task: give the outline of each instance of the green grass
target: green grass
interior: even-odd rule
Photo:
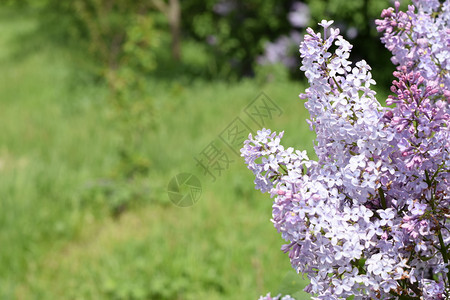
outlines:
[[[107,88],[90,80],[77,70],[77,61],[65,50],[43,43],[25,54],[19,54],[18,37],[34,30],[36,23],[32,15],[9,11],[0,11],[0,144],[0,299],[254,299],[270,291],[276,292],[286,275],[291,282],[289,258],[279,250],[283,242],[271,224],[271,198],[254,190],[252,174],[246,168],[241,158],[228,153],[234,161],[215,182],[203,175],[193,159],[212,141],[216,141],[224,128],[239,115],[246,120],[243,110],[262,90],[285,112],[267,125],[274,130],[285,130],[285,144],[311,152],[313,136],[306,127],[304,106],[297,96],[304,88],[300,83],[280,82],[263,85],[249,79],[236,83],[157,79],[148,79],[148,94],[153,102],[151,117],[152,125],[138,135],[139,158],[148,161],[148,172],[128,180],[120,175],[124,168],[119,149],[126,148],[127,139],[117,125]],[[201,181],[203,190],[199,202],[187,209],[173,206],[167,197],[167,185],[172,177],[181,172],[195,173]],[[118,214],[113,212],[125,203],[125,209]],[[298,288],[302,289],[306,282],[300,281]]]

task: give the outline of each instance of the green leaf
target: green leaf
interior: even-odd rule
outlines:
[[[289,270],[286,274],[275,294],[290,295],[297,300],[306,299],[310,299],[311,295],[303,291],[303,290],[309,282],[307,278],[303,279],[301,274],[297,274],[294,270]]]

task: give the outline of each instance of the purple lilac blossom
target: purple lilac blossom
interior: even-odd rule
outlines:
[[[302,67],[310,86],[300,97],[307,100],[305,105],[310,114],[309,125],[316,132],[315,151],[319,160],[310,160],[305,152],[283,147],[280,142],[283,135],[264,129],[248,139],[241,150],[249,169],[255,174],[256,188],[274,197],[272,221],[287,243],[281,249],[287,253],[294,269],[307,275],[311,282],[304,290],[316,296],[311,299],[345,299],[351,295],[356,299],[397,299],[401,296],[422,299],[447,299],[450,295],[449,253],[450,238],[449,211],[450,197],[450,133],[449,129],[450,107],[448,47],[440,47],[439,42],[448,45],[449,0],[437,5],[438,1],[422,0],[409,7],[406,14],[392,8],[382,11],[384,20],[378,21],[379,31],[386,31],[383,41],[393,53],[393,62],[399,64],[387,103],[390,107],[384,108],[379,104],[371,87],[375,83],[370,73],[371,69],[364,60],[352,65],[349,59],[352,46],[331,25],[331,21],[322,21],[323,35],[309,28],[300,48]]]
[[[218,14],[224,16],[228,15],[230,13],[236,8],[236,4],[234,1],[230,0],[219,0],[213,7],[213,11]]]
[[[310,11],[308,5],[302,2],[294,2],[292,6],[291,10],[288,15],[288,19],[290,23],[293,27],[299,28],[303,28],[307,26],[310,20]]]
[[[206,39],[207,44],[211,45],[212,46],[216,45],[217,43],[217,37],[214,35],[208,35]]]
[[[450,84],[450,29],[448,25],[450,17],[450,2],[446,1],[442,4],[437,0],[413,0],[414,5],[409,5],[407,12],[399,11],[399,4],[397,1],[394,8],[384,9],[381,16],[384,19],[376,20],[377,30],[384,33],[381,41],[385,44],[387,49],[393,53],[392,62],[401,66],[405,66],[408,71],[414,70],[419,71],[424,78],[431,81],[435,81],[440,88],[448,87]]]
[[[358,31],[356,27],[350,26],[352,27],[350,27],[346,30],[346,34],[349,39],[355,39],[358,35]]]
[[[292,51],[301,41],[303,37],[298,31],[293,31],[287,36],[282,36],[273,42],[266,42],[265,47],[264,54],[257,59],[259,64],[263,65],[280,63],[284,65],[289,68],[297,67],[298,61],[297,57],[292,55]]]

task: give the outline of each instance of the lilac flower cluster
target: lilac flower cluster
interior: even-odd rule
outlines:
[[[289,295],[283,296],[280,294],[276,296],[272,297],[269,292],[266,296],[262,296],[257,300],[296,300]]]
[[[291,10],[288,15],[288,19],[292,26],[298,28],[305,28],[309,22],[311,17],[310,14],[310,10],[307,4],[306,4],[302,2],[293,2]]]
[[[316,296],[312,299],[345,299],[351,295],[356,299],[448,299],[450,292],[449,252],[450,244],[450,161],[449,157],[450,133],[449,31],[448,27],[450,1],[418,0],[404,13],[391,8],[383,11],[383,20],[377,21],[378,30],[386,32],[382,40],[393,54],[393,62],[398,65],[391,91],[395,94],[387,99],[388,108],[380,106],[371,87],[375,83],[370,73],[371,69],[364,60],[352,65],[349,59],[352,46],[339,34],[339,30],[330,28],[332,21],[322,21],[323,35],[309,29],[300,47],[302,68],[311,86],[300,97],[307,100],[305,105],[310,114],[309,125],[316,133],[315,150],[319,160],[310,160],[305,152],[283,147],[280,143],[282,135],[263,128],[254,138],[251,134],[240,151],[249,169],[255,174],[256,188],[274,197],[272,221],[287,243],[281,249],[289,255],[292,266],[297,272],[306,274],[311,282],[304,290]]]
[[[396,2],[395,8],[384,9],[381,15],[382,19],[376,21],[378,31],[385,33],[381,40],[393,54],[392,60],[394,64],[398,64],[407,68],[408,71],[414,70],[419,71],[425,79],[436,82],[439,87],[443,88],[450,85],[450,29],[448,25],[450,18],[450,2],[446,1],[442,4],[437,0],[413,0],[414,5],[410,5],[407,12],[399,11],[400,2]]]
[[[291,55],[293,51],[298,45],[301,41],[303,37],[299,32],[295,31],[291,31],[289,35],[283,35],[278,38],[273,42],[266,42],[265,47],[264,54],[257,59],[258,63],[262,65],[268,65],[273,64],[280,63],[289,68],[297,67],[297,58]]]

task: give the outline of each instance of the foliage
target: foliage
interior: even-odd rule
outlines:
[[[117,69],[123,64],[131,64],[143,71],[151,70],[155,62],[152,57],[152,49],[158,46],[158,34],[154,22],[155,17],[152,13],[148,5],[144,5],[141,1],[81,0],[66,2],[47,0],[43,13],[46,17],[42,22],[43,28],[58,27],[62,35],[56,37],[64,40],[63,33],[66,37],[66,41],[84,44],[95,59],[100,62],[99,67],[109,69]],[[147,52],[146,57],[142,56],[142,52]],[[58,23],[65,19],[64,24]]]
[[[365,57],[371,63],[389,65],[389,55],[376,38],[377,34],[374,21],[389,1],[362,0],[354,1],[337,0],[331,1],[305,1],[306,6],[300,6],[299,11],[309,10],[310,14],[302,17],[307,18],[301,26],[293,26],[288,17],[298,5],[299,1],[243,1],[225,0],[192,1],[183,1],[183,14],[190,17],[183,18],[183,27],[189,37],[193,37],[209,45],[211,56],[211,62],[217,65],[215,76],[252,75],[258,62],[258,57],[263,54],[268,42],[274,42],[282,36],[292,40],[289,36],[292,32],[302,33],[306,25],[317,29],[317,23],[324,18],[339,20],[338,26],[342,29],[344,34],[349,33],[353,39],[355,47],[354,54],[358,57]],[[375,75],[382,81],[390,80],[390,74],[381,71]],[[285,54],[298,56],[298,43],[294,51]]]
[[[121,81],[134,80],[128,77],[139,77],[150,74],[158,62],[163,64],[162,68],[170,68],[171,61],[165,61],[155,54],[161,49],[167,49],[172,42],[173,57],[178,65],[183,63],[179,48],[181,44],[196,42],[207,48],[207,64],[200,73],[209,77],[230,79],[254,75],[261,59],[270,46],[281,39],[285,42],[290,41],[291,45],[284,55],[289,57],[291,67],[298,65],[298,38],[307,26],[317,28],[317,23],[324,18],[339,20],[338,26],[344,34],[349,36],[355,46],[354,53],[356,57],[365,57],[369,63],[387,66],[389,55],[376,38],[377,35],[373,21],[390,0],[358,0],[349,2],[344,0],[294,1],[266,1],[206,0],[167,1],[159,0],[143,1],[107,0],[78,0],[72,1],[42,0],[39,5],[15,0],[9,2],[43,7],[41,23],[43,31],[57,33],[53,38],[64,43],[72,41],[71,45],[84,46],[93,58],[90,65],[94,60],[95,72],[116,86]],[[391,75],[382,67],[374,71],[377,81],[385,83],[391,80]],[[294,67],[290,75],[299,78],[298,69]],[[176,68],[172,70],[174,77],[180,70]],[[178,15],[171,12],[177,11],[177,5],[181,5]],[[292,18],[297,18],[296,24]],[[303,18],[299,24],[298,18]],[[124,66],[126,71],[120,71]]]
[[[245,75],[252,74],[256,57],[262,53],[264,42],[275,39],[282,32],[289,31],[290,26],[285,19],[289,8],[289,3],[276,1],[259,1],[255,0],[245,1],[218,1],[214,0],[202,1],[182,1],[182,10],[184,15],[190,16],[182,19],[183,25],[188,35],[208,44],[211,50],[212,58],[217,66],[216,76]]]

